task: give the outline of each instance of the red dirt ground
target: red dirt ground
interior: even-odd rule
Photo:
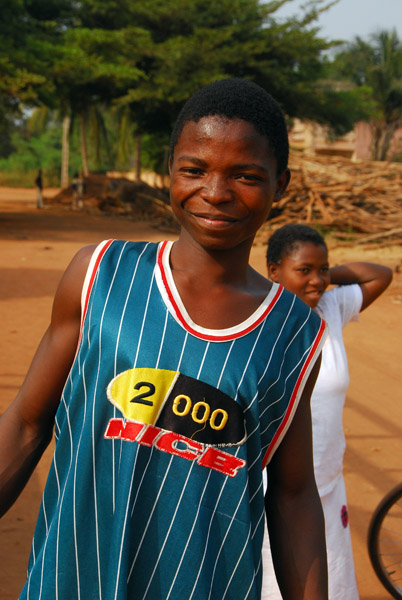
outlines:
[[[355,560],[361,600],[385,600],[389,597],[376,578],[369,562],[366,547],[367,526],[373,510],[384,494],[401,479],[402,433],[402,371],[400,335],[402,324],[402,274],[397,272],[389,290],[361,316],[361,324],[350,324],[345,331],[351,378],[344,418],[347,441],[345,467]],[[53,295],[63,271],[77,250],[84,245],[112,237],[135,240],[174,239],[174,234],[152,228],[148,223],[140,223],[104,216],[90,215],[55,206],[39,212],[35,207],[35,190],[0,188],[0,312],[3,325],[0,340],[0,413],[10,403],[23,379],[37,345],[48,323]],[[49,448],[19,499],[0,522],[0,597],[4,600],[15,600],[23,584],[33,530],[53,448]],[[383,250],[330,249],[331,264],[357,259],[383,263],[392,267],[401,266],[402,247],[394,247]],[[255,245],[252,255],[252,265],[265,274],[264,245],[260,242]],[[57,190],[46,190],[45,199],[54,195]]]

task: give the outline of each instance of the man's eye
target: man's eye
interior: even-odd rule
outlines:
[[[181,170],[183,173],[191,175],[198,175],[202,174],[202,170],[198,168],[194,167],[183,167]]]
[[[254,182],[261,181],[261,178],[256,175],[248,174],[241,174],[237,176],[237,179],[242,180],[249,182]]]

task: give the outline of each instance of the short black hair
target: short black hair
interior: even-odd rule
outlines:
[[[297,247],[300,242],[310,242],[317,246],[323,246],[327,249],[324,239],[321,234],[311,227],[301,224],[287,224],[276,230],[271,236],[268,241],[268,246],[266,255],[267,263],[279,264],[282,258],[292,253]]]
[[[253,125],[257,131],[267,139],[271,150],[277,162],[277,171],[279,175],[287,168],[289,150],[288,135],[284,115],[278,103],[268,92],[258,85],[248,80],[239,78],[226,78],[214,82],[200,89],[192,95],[183,107],[180,112],[173,129],[170,142],[170,156],[172,161],[175,147],[185,124],[190,121],[197,122],[204,117],[216,115],[229,119],[241,119]]]

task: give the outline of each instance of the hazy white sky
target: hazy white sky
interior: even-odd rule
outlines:
[[[320,32],[322,36],[332,39],[343,39],[349,42],[357,35],[366,39],[371,34],[381,29],[396,29],[400,40],[402,40],[402,0],[339,0],[338,4],[332,7],[322,14],[317,24],[321,28]],[[292,0],[274,14],[278,17],[286,17],[296,15],[300,13],[299,7],[305,4],[307,0]]]

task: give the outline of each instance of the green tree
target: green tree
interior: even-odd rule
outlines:
[[[64,33],[73,23],[74,0],[49,0],[45,3],[40,0],[11,0],[2,6],[2,18],[0,22],[0,126],[3,134],[6,124],[9,132],[15,127],[16,119],[21,118],[26,107],[49,105],[51,94],[51,85],[49,85],[49,68]],[[14,150],[9,143],[2,155],[6,156]],[[6,138],[2,137],[4,148]]]
[[[275,96],[288,116],[315,120],[330,125],[339,134],[351,129],[356,119],[362,116],[362,92],[351,89],[338,89],[328,76],[328,62],[323,53],[334,44],[321,37],[315,24],[320,13],[335,3],[315,0],[308,4],[301,16],[279,22],[275,15],[278,8],[288,0],[278,0],[265,3],[255,0],[222,0],[212,3],[208,0],[171,0],[167,1],[150,0],[137,6],[136,20],[141,27],[149,31],[152,41],[152,50],[140,64],[147,77],[138,81],[118,102],[129,105],[138,130],[149,133],[156,130],[167,133],[183,102],[198,88],[216,79],[228,76],[246,77],[259,83]]]
[[[14,120],[21,115],[22,106],[45,106],[61,118],[63,125],[62,141],[63,149],[62,184],[66,186],[68,175],[68,145],[70,135],[77,121],[81,130],[81,150],[83,172],[88,173],[87,137],[97,145],[96,151],[99,159],[100,133],[105,131],[98,107],[104,108],[115,97],[119,95],[140,76],[141,72],[135,65],[139,48],[147,47],[148,43],[143,33],[127,21],[125,10],[132,2],[108,0],[103,2],[66,0],[11,0],[2,13],[0,28],[0,132],[4,134],[0,146],[0,155],[7,156],[12,150],[11,131]],[[93,17],[98,13],[102,15],[102,19]]]
[[[2,11],[0,23],[0,156],[5,158],[13,149],[11,137],[15,120],[21,116],[20,106],[21,100],[28,100],[35,97],[35,86],[44,82],[44,78],[31,67],[28,60],[28,53],[33,50],[33,23],[21,0],[11,0],[2,6]],[[36,61],[36,57],[30,57]]]
[[[64,42],[63,52],[59,59],[54,65],[52,76],[56,94],[66,103],[74,117],[78,118],[81,132],[83,168],[85,175],[88,171],[88,163],[86,150],[87,126],[91,122],[93,126],[92,132],[94,140],[100,140],[99,132],[102,127],[101,119],[94,111],[94,107],[110,105],[114,98],[122,94],[128,85],[132,85],[144,74],[136,65],[138,55],[142,53],[142,48],[148,44],[147,33],[141,30],[133,28],[113,31],[109,30],[89,29],[81,27],[67,31]]]
[[[328,61],[323,53],[333,44],[320,37],[316,24],[319,14],[334,3],[327,0],[311,0],[300,17],[281,22],[275,16],[277,9],[289,0],[215,0],[84,0],[80,2],[73,0],[9,0],[15,9],[15,24],[23,23],[21,31],[15,25],[6,28],[13,47],[11,64],[0,52],[0,68],[7,69],[9,98],[19,106],[24,97],[33,106],[44,105],[56,113],[55,120],[63,124],[62,181],[65,186],[68,172],[68,145],[71,133],[80,127],[82,166],[85,174],[89,169],[90,155],[95,165],[132,163],[135,155],[138,163],[141,137],[146,140],[147,156],[164,162],[167,136],[182,104],[197,88],[219,78],[230,76],[246,77],[259,83],[274,95],[290,117],[311,118],[327,124],[342,132],[351,128],[361,106],[361,89],[338,89],[327,76]],[[163,152],[151,151],[156,135],[163,139]],[[136,138],[136,152],[132,139]]]
[[[364,87],[369,89],[372,104],[369,120],[372,133],[372,159],[377,160],[386,160],[390,142],[396,130],[402,126],[402,43],[399,39],[396,31],[381,31],[371,36],[367,42],[357,36],[352,43],[346,45],[344,49],[336,55],[334,63],[335,72],[343,77],[348,77],[358,89]]]

